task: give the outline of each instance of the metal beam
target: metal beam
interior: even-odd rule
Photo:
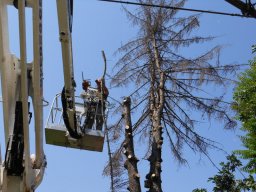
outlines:
[[[26,44],[26,32],[25,11],[25,0],[20,0],[19,2],[18,0],[19,22],[20,46],[20,54],[21,74],[21,99],[22,103],[23,119],[24,139],[24,154],[25,160],[24,164],[25,168],[25,190],[23,191],[29,191],[31,188],[31,169],[32,167],[30,157],[30,142],[29,144],[30,139],[29,134],[29,127],[27,113],[28,115],[28,90],[27,69],[27,54],[26,49],[27,51]]]
[[[43,144],[43,68],[42,41],[42,1],[40,0],[34,0],[32,7],[33,13],[33,50],[34,55],[32,75],[33,92],[32,96],[34,111],[35,124],[36,158],[34,168],[40,168],[42,164],[44,159]]]
[[[63,65],[64,75],[65,93],[65,97],[70,99],[69,103],[73,106],[69,106],[67,111],[70,125],[71,128],[75,130],[76,129],[74,120],[75,108],[75,98],[74,91],[75,93],[74,82],[74,76],[73,61],[72,44],[72,40],[70,27],[69,8],[69,1],[67,0],[57,0],[57,9],[58,15],[59,29],[60,39],[62,50],[62,55]]]

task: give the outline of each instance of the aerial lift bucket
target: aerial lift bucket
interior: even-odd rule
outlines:
[[[45,132],[46,143],[48,144],[65,147],[86,150],[102,152],[104,143],[104,130],[96,130],[94,125],[91,129],[84,129],[82,133],[79,128],[79,133],[82,137],[79,139],[75,139],[70,136],[67,130],[63,121],[63,116],[62,118],[63,111],[62,106],[60,100],[61,94],[57,94],[52,104],[49,116],[46,123]],[[85,115],[87,110],[84,106],[83,102],[79,102],[75,104],[76,115],[77,117],[77,126],[81,127],[81,120]]]

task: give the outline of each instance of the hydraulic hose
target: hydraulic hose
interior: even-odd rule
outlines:
[[[77,131],[77,126],[76,115],[74,112],[74,128],[71,127],[69,121],[67,110],[67,101],[65,93],[65,87],[64,87],[61,94],[61,98],[63,111],[63,117],[64,123],[71,137],[75,139],[80,139],[81,137],[81,136]]]

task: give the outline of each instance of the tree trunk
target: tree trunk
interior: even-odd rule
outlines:
[[[162,130],[161,119],[163,111],[164,99],[164,74],[161,70],[160,58],[159,57],[158,48],[157,48],[155,39],[153,36],[153,45],[154,63],[151,64],[155,66],[151,72],[152,79],[156,79],[156,74],[158,74],[159,80],[159,86],[158,84],[156,91],[154,87],[151,88],[150,108],[152,113],[151,122],[152,120],[152,149],[150,157],[148,159],[150,163],[150,172],[147,174],[145,182],[145,188],[149,188],[149,192],[162,192],[161,182],[162,184],[161,176],[162,168],[161,170],[162,156],[162,149],[163,139],[162,135],[163,131]],[[153,85],[157,83],[155,83],[150,84]]]
[[[123,102],[124,110],[124,117],[126,126],[125,127],[125,133],[124,152],[125,156],[126,154],[127,159],[124,166],[128,171],[129,181],[129,185],[128,190],[132,192],[141,192],[140,179],[139,181],[140,177],[138,171],[137,164],[138,160],[135,155],[134,151],[134,147],[132,131],[132,126],[130,110],[131,101],[130,97],[126,97]]]
[[[106,120],[104,121],[105,123],[106,135],[107,143],[108,153],[109,159],[110,169],[111,185],[111,192],[115,192],[114,187],[114,178],[113,167],[112,156],[110,144],[109,137],[108,126],[107,128]]]

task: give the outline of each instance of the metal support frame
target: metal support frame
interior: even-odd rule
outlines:
[[[15,120],[15,105],[17,100],[22,102],[24,140],[24,171],[22,177],[14,176],[8,176],[6,173],[6,168],[2,162],[0,164],[0,191],[9,192],[25,192],[34,191],[41,182],[43,178],[46,162],[43,150],[43,92],[42,49],[42,0],[18,0],[19,36],[20,34],[20,60],[10,53],[9,45],[7,5],[13,6],[13,0],[0,0],[0,67],[2,87],[3,103],[5,142],[7,145],[8,140],[12,134]],[[26,27],[26,21],[25,17],[26,11],[26,6],[32,8],[33,18],[33,61],[31,64],[27,64]],[[28,97],[31,96],[33,102],[35,126],[35,143],[36,155],[30,155],[30,141],[28,115]]]

